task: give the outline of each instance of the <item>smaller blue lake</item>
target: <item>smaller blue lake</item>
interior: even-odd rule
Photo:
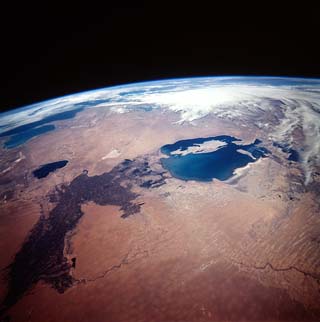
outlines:
[[[62,168],[67,165],[68,161],[66,160],[63,160],[55,162],[45,164],[41,166],[37,169],[33,171],[33,175],[37,178],[40,179],[45,177],[49,175],[49,173],[56,171],[58,169]]]
[[[215,178],[223,181],[229,179],[237,168],[243,167],[250,163],[256,162],[260,158],[266,157],[270,152],[265,148],[261,146],[262,141],[257,139],[252,144],[240,145],[241,140],[231,136],[223,136],[190,139],[178,141],[172,144],[168,144],[161,147],[161,152],[169,157],[161,159],[162,166],[170,172],[172,176],[184,180],[209,181]],[[210,141],[222,141],[224,145],[222,145],[217,149],[211,152],[200,152],[202,143]],[[195,148],[200,148],[198,153],[187,153],[189,148]]]
[[[298,151],[294,149],[289,147],[288,145],[284,145],[277,142],[273,142],[273,146],[280,148],[282,152],[287,153],[288,155],[287,159],[290,161],[299,162],[300,160],[300,156]]]

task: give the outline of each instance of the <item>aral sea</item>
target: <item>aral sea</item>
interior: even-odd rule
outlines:
[[[183,180],[209,181],[216,179],[223,181],[232,177],[236,169],[246,166],[249,163],[255,162],[261,158],[267,157],[270,152],[260,144],[263,142],[257,138],[252,144],[241,144],[241,140],[231,136],[222,135],[213,137],[188,139],[178,141],[172,144],[167,144],[161,147],[161,152],[168,157],[161,158],[162,166],[170,172],[173,177]],[[222,143],[219,146],[211,151],[202,148],[202,146],[211,141],[217,141]],[[189,150],[193,152],[188,153]]]

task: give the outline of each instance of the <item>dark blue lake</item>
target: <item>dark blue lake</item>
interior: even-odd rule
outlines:
[[[58,169],[62,168],[67,165],[68,161],[66,160],[63,160],[55,162],[45,164],[41,166],[37,169],[33,171],[33,175],[37,178],[40,179],[45,177],[49,175],[49,173],[56,171]]]
[[[83,107],[72,110],[63,112],[62,112],[52,115],[43,118],[43,119],[25,124],[12,129],[4,132],[0,134],[0,137],[10,136],[22,133],[23,132],[28,131],[35,128],[48,123],[55,121],[70,119],[75,117],[77,113],[83,110]]]
[[[172,176],[184,180],[209,181],[215,178],[223,181],[229,179],[237,168],[245,167],[248,163],[256,162],[259,158],[267,156],[270,152],[265,148],[261,146],[261,141],[257,139],[254,143],[244,145],[233,143],[242,141],[234,137],[228,136],[215,136],[217,137],[199,138],[178,141],[172,144],[168,144],[161,147],[161,152],[169,157],[161,159],[162,166],[170,172]],[[194,153],[182,153],[191,147],[197,147],[206,142],[216,140],[226,143],[218,149],[212,152]],[[249,152],[248,154],[239,152],[240,149]]]
[[[55,126],[49,123],[56,121],[65,120],[70,119],[75,117],[77,113],[81,112],[85,107],[80,107],[73,110],[62,112],[49,116],[43,118],[43,119],[25,124],[4,132],[0,133],[0,137],[10,136],[6,142],[4,143],[4,147],[10,149],[18,146],[25,143],[32,138],[53,130],[55,129]]]
[[[45,133],[55,130],[55,126],[50,124],[51,125],[46,125],[39,127],[30,129],[24,132],[10,136],[8,140],[4,143],[4,147],[8,149],[14,148],[23,144],[34,137],[38,136]]]

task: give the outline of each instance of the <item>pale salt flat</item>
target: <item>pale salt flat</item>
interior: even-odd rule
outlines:
[[[112,158],[116,158],[121,155],[120,151],[118,149],[114,149],[112,150],[106,155],[101,158],[101,160],[104,160]]]

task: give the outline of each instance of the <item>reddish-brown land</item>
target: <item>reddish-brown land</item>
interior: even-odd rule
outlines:
[[[319,203],[316,188],[304,189],[300,178],[302,169],[282,158],[281,151],[265,143],[273,154],[237,171],[236,175],[228,181],[196,182],[176,179],[160,166],[160,146],[183,139],[227,134],[251,143],[256,137],[267,143],[267,135],[257,128],[242,128],[229,121],[210,116],[187,124],[177,124],[177,114],[159,111],[114,114],[103,108],[82,112],[73,120],[58,122],[58,130],[34,139],[6,158],[22,158],[2,175],[2,181],[11,180],[12,185],[6,184],[0,207],[0,266],[2,273],[0,300],[5,302],[16,277],[9,268],[14,266],[25,278],[26,287],[13,295],[4,307],[3,318],[10,316],[11,321],[149,321],[316,321],[320,319],[320,302]],[[31,173],[38,165],[61,159],[69,160],[68,165],[41,180],[34,178]],[[48,252],[38,259],[42,266],[27,256],[36,248]],[[51,239],[47,249],[43,243],[53,229],[62,234],[60,239]],[[20,255],[20,265],[13,265]],[[97,183],[101,188],[90,189]]]

